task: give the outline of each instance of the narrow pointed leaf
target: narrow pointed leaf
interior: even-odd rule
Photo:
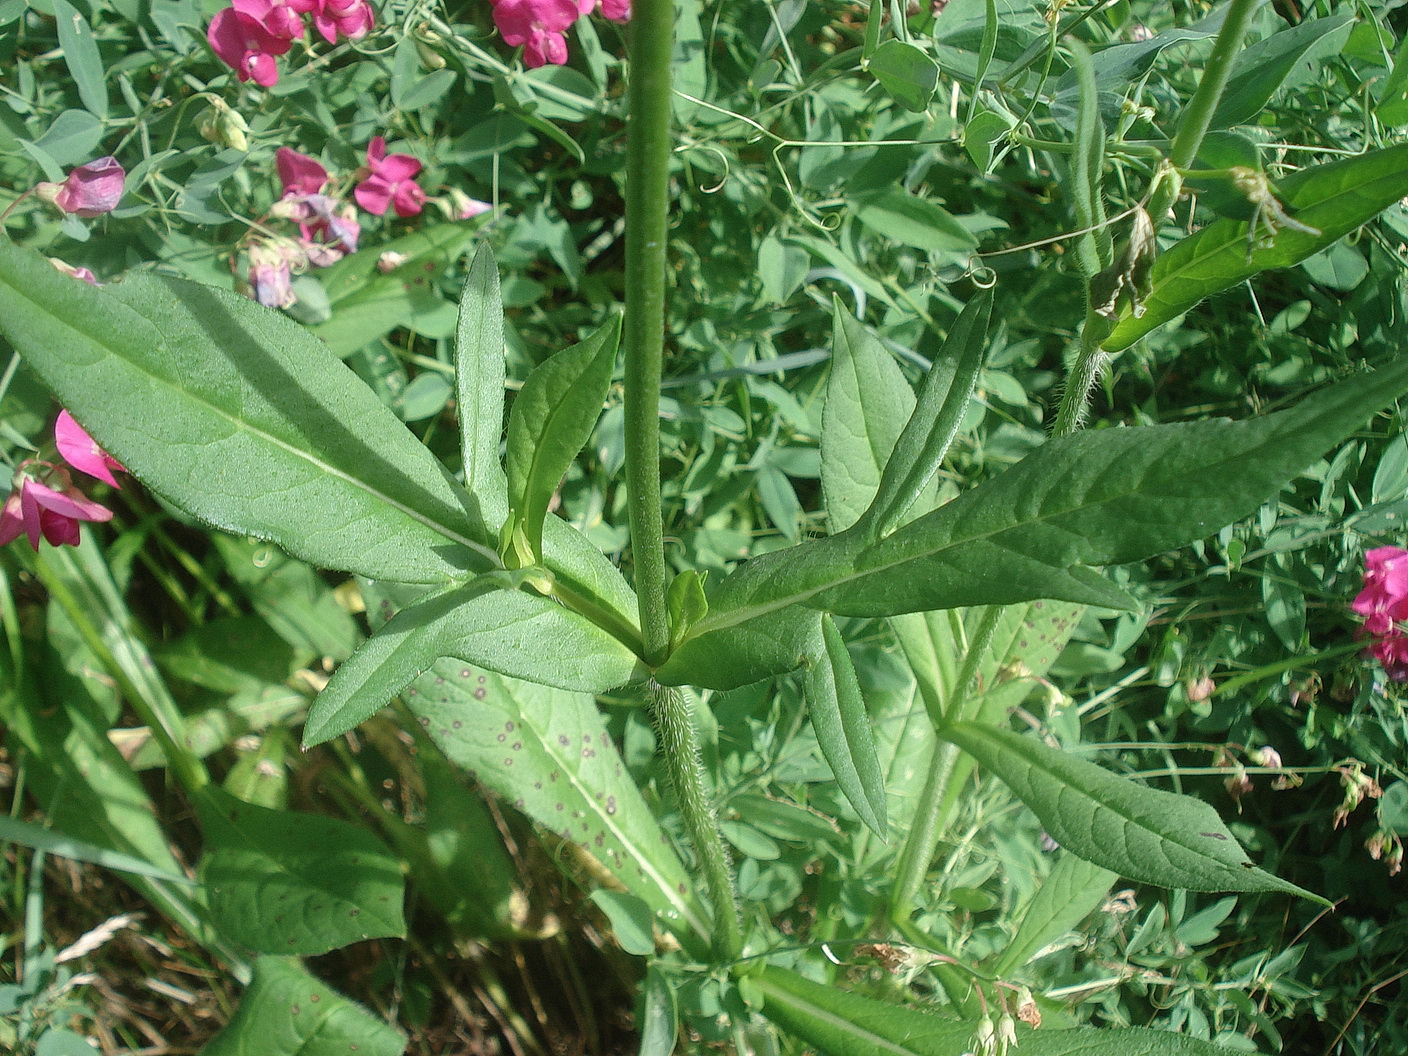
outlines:
[[[919,389],[916,404],[885,465],[873,505],[862,521],[882,537],[899,525],[938,470],[964,418],[985,357],[987,329],[992,303],[991,293],[983,290],[965,306],[949,333]]]
[[[869,721],[855,671],[843,638],[830,617],[822,614],[819,638],[803,674],[804,690],[812,723],[818,742],[840,788],[866,825],[883,838],[886,830],[886,813],[883,778]]]
[[[0,329],[93,437],[149,486],[181,508],[218,528],[274,541],[291,554],[319,566],[407,582],[445,583],[490,566],[486,530],[465,513],[461,491],[441,464],[353,373],[304,329],[281,314],[225,291],[165,276],[139,274],[99,289],[60,274],[44,258],[0,239]]]
[[[1273,245],[1249,250],[1249,223],[1222,218],[1175,244],[1154,262],[1150,276],[1151,291],[1142,316],[1125,315],[1102,346],[1111,352],[1123,349],[1154,328],[1181,315],[1208,296],[1232,287],[1263,270],[1289,267],[1319,252],[1408,194],[1408,144],[1399,144],[1346,159],[1305,169],[1278,182],[1279,199],[1297,222],[1322,232],[1318,235],[1287,228],[1278,232]]]
[[[196,803],[207,847],[199,870],[214,922],[225,936],[251,949],[267,953],[315,955],[368,938],[404,936],[404,879],[399,862],[366,828],[330,817],[276,810],[244,803],[212,784],[202,790]]]
[[[489,245],[483,242],[475,254],[463,289],[458,318],[456,340],[457,411],[460,423],[465,487],[477,502],[484,523],[498,528],[508,515],[507,482],[499,455],[503,431],[505,369],[503,315],[497,268]]]
[[[1198,799],[1151,788],[1048,745],[1033,737],[973,723],[955,723],[942,727],[938,733],[970,754],[1000,779],[1037,815],[1046,830],[1065,850],[1130,879],[1166,887],[1202,891],[1271,891],[1295,894],[1324,903],[1323,899],[1256,867],[1213,809]]]
[[[636,655],[600,627],[549,599],[481,580],[459,589],[435,595],[399,611],[338,670],[315,702],[304,728],[304,747],[324,742],[363,722],[442,657],[453,657],[503,673],[574,691],[600,692],[628,681],[635,669]]]
[[[572,462],[588,440],[598,420],[611,380],[620,330],[620,318],[616,315],[582,342],[551,357],[532,371],[513,403],[508,429],[507,470],[509,503],[535,555],[542,552],[543,523],[552,496]]]
[[[952,1020],[906,1008],[815,982],[787,969],[769,966],[760,975],[748,977],[750,985],[764,998],[762,1015],[827,1056],[970,1056],[976,1049],[974,1041],[977,1023]],[[1036,1030],[1017,1023],[1018,1056],[1225,1056],[1226,1048],[1182,1035],[1140,1028]]]
[[[406,1040],[395,1028],[324,984],[293,957],[264,956],[255,962],[252,980],[229,1024],[202,1049],[202,1056],[346,1056],[354,1052],[361,1056],[398,1056],[405,1051]]]
[[[1033,958],[1041,949],[1073,929],[1099,906],[1117,878],[1117,874],[1072,854],[1063,854],[1027,907],[1012,941],[991,970],[997,978],[1007,978]]]
[[[85,108],[101,121],[108,116],[109,97],[105,79],[105,67],[91,27],[87,19],[66,0],[53,0],[53,9],[58,40],[65,61]]]
[[[872,503],[879,485],[881,474],[915,405],[915,395],[893,356],[868,329],[850,315],[838,299],[833,301],[833,350],[823,412],[820,445],[822,490],[832,533],[838,533],[852,526]]]
[[[592,698],[507,677],[455,660],[442,660],[407,689],[402,697],[443,753],[485,787],[563,840],[590,870],[612,877],[651,908],[663,926],[688,943],[708,934],[708,924],[694,895],[695,883],[680,862],[624,766]]]

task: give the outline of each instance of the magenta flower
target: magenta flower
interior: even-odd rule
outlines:
[[[596,0],[495,0],[492,17],[505,42],[513,46],[524,46],[524,64],[533,69],[549,63],[560,65],[567,61],[567,49],[564,34],[585,11],[590,11]]]
[[[385,138],[378,136],[373,138],[367,149],[368,175],[354,188],[354,197],[362,208],[375,215],[384,215],[388,207],[394,207],[396,214],[403,218],[419,214],[426,199],[424,191],[413,180],[422,168],[420,161],[407,154],[394,154],[387,156]]]
[[[368,0],[324,0],[312,9],[314,25],[322,36],[330,43],[335,43],[339,35],[354,40],[366,35],[375,24],[375,13]]]
[[[236,71],[238,78],[241,82],[252,80],[264,87],[270,87],[278,82],[278,68],[274,57],[286,54],[292,45],[293,37],[277,34],[258,18],[246,11],[231,7],[218,12],[211,21],[207,35],[211,47],[219,58]]]
[[[330,180],[325,168],[316,159],[286,147],[281,147],[276,152],[275,158],[277,172],[283,185],[283,196],[288,197],[292,195],[311,195],[320,193]]]
[[[125,172],[113,156],[106,156],[73,169],[62,183],[39,183],[35,189],[39,197],[54,204],[63,212],[81,217],[92,217],[110,212],[118,205],[124,190]]]
[[[125,467],[100,447],[65,409],[60,412],[54,428],[55,442],[60,454],[76,469],[88,475],[104,481],[115,488],[119,486],[111,471],[126,472]]]
[[[600,10],[602,15],[609,20],[620,23],[629,22],[631,15],[631,9],[630,0],[600,0]]]
[[[33,549],[38,552],[41,537],[53,545],[79,545],[79,522],[105,522],[113,517],[112,511],[86,497],[73,486],[67,471],[47,463],[25,463],[17,475],[15,488],[0,510],[0,545],[8,544],[23,534],[27,536]],[[47,479],[57,487],[42,483],[28,473],[39,467]]]
[[[94,274],[86,267],[75,267],[57,258],[49,258],[50,263],[60,272],[85,282],[93,286],[101,286]]]
[[[1364,587],[1351,605],[1352,610],[1365,617],[1363,630],[1374,639],[1368,650],[1369,654],[1379,660],[1388,676],[1395,681],[1408,681],[1408,636],[1399,625],[1408,623],[1408,551],[1395,547],[1380,547],[1368,551],[1365,556]]]

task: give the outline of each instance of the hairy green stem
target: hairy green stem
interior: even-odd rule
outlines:
[[[1069,370],[1052,434],[1057,437],[1069,435],[1081,427],[1089,401],[1090,394],[1103,372],[1109,357],[1102,347],[1103,342],[1113,329],[1112,322],[1088,310],[1080,335],[1080,347],[1074,362]]]
[[[683,821],[695,848],[713,910],[715,951],[725,962],[737,959],[742,949],[742,924],[729,855],[721,839],[716,816],[706,784],[704,771],[688,701],[678,687],[666,687],[650,682],[651,711]]]
[[[626,201],[626,302],[623,337],[625,348],[625,465],[629,494],[629,516],[644,658],[648,665],[659,665],[668,654],[669,632],[666,599],[667,584],[660,496],[659,399],[663,354],[669,162],[671,149],[671,62],[673,50],[674,10],[673,0],[635,0],[629,31],[629,105]]]
[[[908,921],[917,894],[932,860],[942,828],[946,821],[944,806],[958,757],[958,748],[944,741],[934,755],[913,823],[900,853],[896,878],[890,900],[890,917],[893,922]],[[974,698],[980,665],[990,650],[1004,606],[995,605],[986,607],[979,619],[955,679],[944,717],[947,721],[960,721],[971,718],[968,705]]]

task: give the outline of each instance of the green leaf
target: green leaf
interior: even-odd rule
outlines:
[[[882,471],[915,405],[914,393],[892,354],[837,299],[833,299],[833,351],[823,410],[820,445],[822,490],[832,533],[838,533],[852,526],[872,503],[879,485]]]
[[[1219,102],[1210,127],[1220,129],[1248,122],[1263,109],[1299,63],[1309,72],[1317,69],[1317,63],[1339,54],[1355,23],[1355,11],[1343,10],[1327,17],[1307,20],[1269,36],[1249,46],[1239,53],[1230,78]]]
[[[565,841],[567,850],[597,875],[612,877],[651,908],[663,926],[689,944],[710,932],[695,896],[695,883],[679,861],[622,762],[590,696],[553,689],[502,676],[453,660],[442,660],[407,689],[402,698],[443,753],[485,787]]]
[[[1109,351],[1123,350],[1154,328],[1181,315],[1208,296],[1231,287],[1264,270],[1289,267],[1322,250],[1408,194],[1408,144],[1399,144],[1346,159],[1305,169],[1278,182],[1279,199],[1299,224],[1318,230],[1319,235],[1290,228],[1279,230],[1272,245],[1255,246],[1248,222],[1220,219],[1181,241],[1155,259],[1150,276],[1151,290],[1142,316],[1125,315],[1102,346]]]
[[[1273,891],[1294,894],[1329,904],[1315,895],[1255,867],[1213,809],[1202,801],[1142,785],[1031,737],[974,723],[953,723],[940,728],[939,735],[962,748],[1003,781],[1038,816],[1047,832],[1066,850],[1127,878],[1166,887],[1200,891]]]
[[[867,67],[891,98],[910,112],[921,113],[927,110],[936,89],[939,70],[938,64],[931,57],[914,45],[899,40],[891,39],[879,45],[869,57]]]
[[[1087,431],[1049,442],[1011,469],[869,547],[843,534],[760,556],[725,578],[710,597],[710,610],[655,675],[660,681],[714,687],[748,674],[754,680],[795,667],[806,647],[807,624],[789,609],[802,605],[844,615],[870,617],[980,604],[1005,604],[1042,598],[1133,609],[1136,603],[1087,566],[1126,563],[1191,543],[1258,507],[1269,494],[1408,388],[1408,357],[1401,357],[1376,371],[1351,378],[1312,396],[1293,409],[1258,419]]]
[[[505,368],[503,318],[498,272],[489,244],[481,242],[466,279],[459,308],[456,341],[457,412],[461,431],[465,488],[478,504],[481,517],[487,525],[501,525],[508,514],[507,482],[499,455],[503,430]]]
[[[165,276],[143,274],[97,289],[58,273],[45,259],[0,240],[0,329],[87,430],[144,482],[189,513],[225,530],[272,540],[291,554],[324,567],[410,582],[447,582],[490,565],[494,554],[480,541],[487,536],[463,509],[463,494],[445,469],[354,375],[305,330],[280,314],[232,293]]]
[[[804,690],[813,727],[819,744],[840,788],[867,826],[883,838],[886,830],[886,808],[883,776],[858,680],[844,640],[829,615],[822,614],[819,633],[803,672]]]
[[[199,869],[214,921],[225,936],[258,952],[315,955],[369,938],[404,936],[404,880],[399,863],[367,828],[329,817],[275,810],[243,803],[212,784],[201,791],[196,802],[207,847]]]
[[[253,978],[228,1026],[204,1047],[201,1056],[347,1056],[354,1052],[361,1056],[401,1056],[407,1043],[399,1031],[319,981],[294,958],[266,956],[255,961]]]
[[[638,1021],[641,1035],[638,1056],[672,1056],[678,1039],[679,1025],[678,1002],[675,985],[654,963],[647,971],[641,998],[642,1008]]]
[[[748,977],[764,999],[762,1015],[798,1038],[829,1056],[965,1056],[977,1050],[973,1039],[978,1024],[960,1022],[859,995],[807,979],[787,969],[769,966],[759,975]],[[1191,1037],[1142,1028],[1038,1030],[1017,1023],[1019,1056],[1225,1056],[1227,1049]]]
[[[49,1027],[40,1037],[34,1051],[34,1056],[91,1056],[95,1049],[84,1037],[66,1029],[57,1027]]]
[[[10,842],[117,871],[136,874],[179,884],[190,884],[194,882],[182,873],[157,867],[139,858],[67,836],[58,831],[6,816],[0,816],[0,842]]]
[[[72,76],[80,98],[87,110],[100,120],[107,119],[109,99],[104,77],[104,65],[89,21],[66,0],[51,0],[56,23],[57,36],[66,66]]]
[[[910,194],[900,188],[891,189],[854,196],[850,201],[856,217],[864,225],[885,239],[931,252],[966,254],[977,247],[977,238],[945,209],[933,202]]]
[[[971,396],[984,363],[992,296],[984,290],[969,301],[953,325],[920,387],[915,406],[886,463],[871,507],[861,519],[857,532],[874,537],[886,537],[904,520],[938,470],[953,439],[966,416]]]
[[[1102,903],[1117,874],[1069,853],[1063,854],[1026,908],[1015,935],[992,969],[992,974],[999,978],[1010,978],[1015,971],[1029,962],[1041,949],[1073,929]]]
[[[653,914],[649,906],[639,898],[628,893],[599,887],[589,896],[611,923],[614,934],[623,951],[636,956],[648,956],[655,953],[655,945],[653,934]]]
[[[575,457],[585,445],[598,420],[610,384],[620,332],[620,316],[615,316],[583,341],[549,358],[531,372],[511,407],[506,458],[509,503],[517,525],[521,527],[533,555],[542,554],[543,523],[552,497]]]
[[[573,691],[596,693],[625,683],[634,672],[637,657],[617,639],[583,617],[546,598],[519,590],[503,589],[499,577],[483,577],[466,586],[431,596],[401,610],[336,671],[312,707],[304,729],[304,745],[308,748],[337,736],[368,718],[442,657],[452,657],[505,674]]]

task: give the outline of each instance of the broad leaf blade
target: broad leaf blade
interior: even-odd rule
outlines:
[[[492,551],[482,545],[488,535],[464,513],[460,491],[441,465],[356,376],[301,327],[282,315],[231,293],[164,276],[137,275],[99,290],[62,275],[41,257],[0,240],[0,329],[87,430],[141,479],[172,502],[216,527],[274,541],[291,554],[323,567],[409,582],[444,583],[489,566]]]
[[[1102,346],[1109,351],[1122,350],[1154,328],[1181,315],[1208,296],[1231,287],[1264,270],[1289,267],[1322,250],[1408,194],[1408,144],[1401,144],[1303,170],[1279,182],[1280,199],[1297,221],[1322,233],[1318,235],[1283,228],[1269,247],[1249,249],[1248,222],[1220,219],[1174,245],[1155,261],[1150,274],[1151,291],[1142,316],[1125,315]]]
[[[542,553],[543,524],[553,493],[596,425],[610,384],[620,332],[620,316],[615,316],[583,341],[550,357],[531,372],[511,407],[506,458],[509,504],[535,556]]]
[[[270,809],[246,804],[213,785],[203,789],[196,803],[207,845],[200,872],[215,922],[223,934],[249,948],[266,953],[317,955],[367,938],[404,936],[404,880],[399,863],[367,829],[335,818]]]
[[[819,635],[802,675],[809,712],[818,743],[843,793],[868,827],[883,838],[886,830],[886,809],[883,778],[869,721],[856,674],[845,643],[831,618],[823,614]]]
[[[403,698],[444,754],[476,780],[545,828],[563,838],[591,868],[603,868],[656,913],[662,925],[684,938],[707,936],[709,928],[693,893],[695,885],[672,850],[623,765],[591,697],[504,677],[459,661],[445,660],[414,682]]]
[[[311,709],[304,731],[305,747],[325,742],[365,720],[442,657],[453,657],[506,674],[574,691],[598,693],[628,681],[634,672],[636,655],[600,627],[547,598],[517,590],[502,589],[495,581],[478,580],[462,588],[438,594],[402,609],[338,669]]]
[[[487,525],[498,527],[508,515],[507,482],[500,459],[500,445],[503,433],[505,367],[503,317],[498,274],[492,252],[485,242],[476,253],[464,286],[458,317],[456,344],[457,411],[460,425],[465,487],[478,503],[481,516]]]
[[[820,445],[822,490],[832,533],[838,533],[852,526],[871,504],[879,486],[881,474],[915,405],[915,396],[893,356],[838,300],[833,300],[833,351],[823,413]]]
[[[253,978],[229,1024],[202,1051],[202,1056],[344,1056],[355,1051],[361,1056],[399,1056],[406,1048],[405,1038],[394,1028],[318,980],[293,957],[264,956],[255,962]]]
[[[1259,113],[1281,87],[1298,63],[1314,68],[1314,60],[1323,61],[1339,53],[1349,36],[1355,22],[1354,11],[1343,10],[1323,18],[1308,19],[1257,42],[1244,49],[1237,57],[1231,77],[1218,104],[1210,128],[1219,129],[1248,122]]]
[[[1317,896],[1255,867],[1211,807],[1194,798],[1153,789],[1029,737],[973,723],[954,723],[939,729],[940,736],[958,745],[998,777],[1038,816],[1047,832],[1068,851],[1131,879],[1166,887],[1202,891],[1277,891],[1323,901]]]
[[[762,1015],[828,1056],[965,1056],[975,1051],[974,1036],[978,1024],[960,1022],[927,1014],[818,983],[786,969],[769,966],[758,976],[748,977],[748,985],[764,997]],[[1226,1048],[1182,1035],[1142,1028],[1051,1030],[1033,1030],[1020,1022],[1017,1026],[1019,1056],[1225,1056]]]

